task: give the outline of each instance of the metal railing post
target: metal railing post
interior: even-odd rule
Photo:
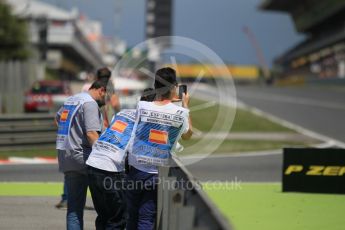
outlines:
[[[202,191],[201,186],[197,180],[192,175],[182,164],[178,159],[174,160],[176,166],[172,167],[159,167],[159,173],[157,215],[157,223],[156,230],[186,230],[217,229],[228,230],[232,229],[229,223],[209,199],[206,194]]]

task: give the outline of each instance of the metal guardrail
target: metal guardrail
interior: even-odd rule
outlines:
[[[210,200],[202,189],[201,185],[183,165],[178,159],[174,159],[176,166],[170,167],[160,167],[159,170],[158,196],[157,219],[156,230],[202,230],[206,229],[213,230],[231,230],[232,228],[227,220]]]
[[[0,150],[4,150],[23,149],[30,147],[34,147],[35,149],[42,148],[52,147],[55,145],[56,135],[56,131],[57,129],[54,123],[54,115],[50,114],[26,114],[22,115],[12,115],[0,116]]]

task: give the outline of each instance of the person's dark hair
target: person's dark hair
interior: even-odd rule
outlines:
[[[170,91],[177,83],[176,74],[175,70],[169,67],[158,69],[155,76],[155,81],[154,86],[156,90],[156,94],[163,98],[161,99],[169,98],[170,96]]]
[[[154,89],[152,88],[147,88],[145,89],[144,90],[142,96],[141,95],[140,101],[145,101],[150,102],[154,101],[156,94]]]
[[[94,89],[98,89],[103,87],[106,91],[107,87],[107,82],[103,80],[97,80],[94,82],[93,83],[89,89],[89,90]]]
[[[111,72],[107,67],[103,67],[103,68],[98,69],[96,73],[96,76],[97,80],[104,80],[108,81],[109,80],[111,76]]]

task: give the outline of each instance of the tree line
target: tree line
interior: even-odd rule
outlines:
[[[0,60],[20,60],[27,59],[30,54],[29,50],[28,31],[28,27],[26,21],[15,16],[11,12],[11,7],[2,0],[0,0]]]

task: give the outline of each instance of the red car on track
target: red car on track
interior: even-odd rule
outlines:
[[[38,81],[34,83],[32,87],[25,95],[25,103],[24,107],[26,112],[56,112],[62,105],[67,98],[71,95],[71,91],[69,85],[65,82],[60,81],[56,80],[41,80],[43,81]]]

